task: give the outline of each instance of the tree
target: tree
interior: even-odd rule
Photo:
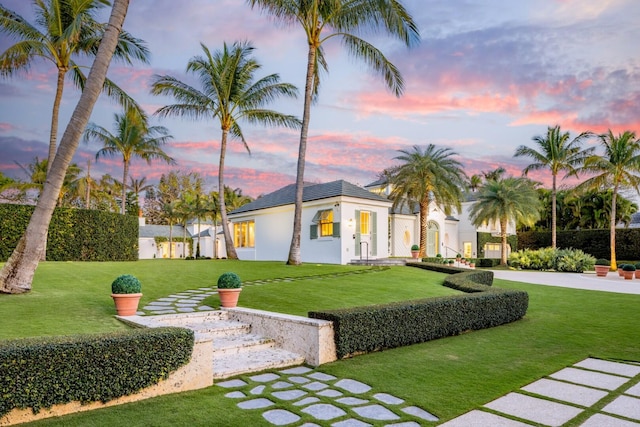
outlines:
[[[610,235],[611,267],[614,271],[617,267],[615,245],[616,240],[617,196],[622,189],[634,189],[640,196],[640,140],[636,139],[635,133],[630,131],[615,135],[610,129],[607,133],[598,136],[600,144],[604,151],[603,156],[593,155],[586,159],[580,171],[593,175],[577,187],[579,189],[612,190],[610,217]]]
[[[25,166],[18,163],[15,163],[28,175],[29,182],[15,183],[14,186],[26,194],[30,190],[36,190],[38,194],[35,198],[37,201],[46,181],[46,176],[48,168],[48,159],[40,161],[37,156],[33,162]],[[57,206],[70,206],[71,204],[68,197],[73,190],[79,178],[78,177],[83,170],[77,164],[73,163],[67,169],[57,202]]]
[[[146,182],[146,176],[139,179],[135,179],[130,176],[130,181],[129,188],[134,197],[137,204],[139,204],[139,195],[140,193],[149,189],[153,186]]]
[[[289,25],[300,25],[306,36],[308,47],[303,115],[298,152],[293,232],[287,264],[297,265],[301,263],[300,244],[305,161],[311,102],[317,98],[320,81],[320,70],[328,71],[328,65],[325,58],[323,45],[328,39],[339,38],[350,55],[365,62],[376,72],[382,75],[389,89],[398,97],[403,93],[404,83],[399,70],[374,46],[357,35],[364,33],[377,33],[384,32],[399,39],[407,46],[418,43],[420,37],[417,27],[410,15],[399,0],[382,0],[373,2],[365,0],[333,0],[329,1],[313,0],[308,1],[288,0],[247,0],[252,8],[258,6],[276,18]]]
[[[85,142],[95,138],[105,146],[96,153],[96,160],[105,155],[112,156],[122,154],[123,168],[121,210],[122,215],[126,213],[126,184],[131,160],[135,157],[143,159],[149,164],[156,158],[170,164],[175,164],[174,159],[167,155],[161,148],[172,136],[168,134],[168,130],[161,126],[148,126],[146,117],[133,109],[129,109],[122,114],[115,113],[114,118],[114,127],[116,131],[112,133],[106,129],[93,123],[89,124],[85,132]]]
[[[102,88],[110,62],[117,45],[129,4],[129,0],[114,0],[110,18],[87,79],[86,85],[74,110],[57,151],[42,192],[25,232],[9,259],[0,272],[0,293],[23,293],[31,290],[33,277],[44,249],[44,244],[49,225],[66,172],[79,143],[86,125]]]
[[[263,108],[269,103],[280,97],[296,98],[297,90],[293,85],[280,82],[279,74],[272,74],[255,81],[255,75],[260,67],[259,63],[250,56],[254,49],[248,42],[242,43],[237,42],[230,46],[224,43],[223,49],[212,52],[202,43],[203,56],[192,57],[187,65],[187,73],[192,73],[196,75],[201,85],[200,90],[170,76],[154,76],[152,93],[158,95],[169,95],[174,97],[178,103],[163,107],[156,111],[157,115],[164,117],[172,115],[194,119],[209,118],[218,119],[221,127],[221,141],[218,176],[218,189],[224,189],[224,167],[228,137],[237,138],[242,142],[249,153],[249,148],[240,126],[240,121],[245,120],[252,124],[298,128],[301,122],[295,117]],[[228,227],[223,228],[228,259],[238,259]],[[227,213],[223,191],[220,191],[218,203],[223,224],[227,224]]]
[[[593,153],[594,148],[581,149],[582,140],[591,136],[591,132],[583,132],[571,140],[569,132],[561,132],[559,125],[552,127],[548,127],[546,136],[536,136],[531,138],[540,150],[522,145],[516,149],[515,157],[530,157],[534,161],[523,170],[523,175],[527,176],[530,171],[550,169],[552,177],[551,200],[551,221],[552,247],[556,249],[557,243],[556,235],[557,227],[557,176],[562,171],[566,171],[564,178],[571,176],[577,176],[577,170],[584,163],[585,159]]]
[[[478,189],[482,184],[482,178],[479,174],[474,174],[469,178],[468,189],[473,192],[476,192]]]
[[[179,203],[178,199],[163,205],[163,211],[164,215],[168,222],[169,228],[169,259],[173,258],[172,248],[173,238],[172,232],[174,223],[179,217]]]
[[[432,201],[449,215],[454,207],[459,211],[461,209],[462,189],[465,185],[467,178],[462,169],[462,164],[453,157],[458,155],[449,148],[437,148],[433,143],[423,148],[414,145],[412,150],[398,150],[402,154],[394,159],[399,160],[403,163],[384,172],[388,178],[391,189],[390,197],[394,202],[394,207],[406,204],[412,209],[418,204],[420,215],[420,256],[426,256],[426,249],[429,207]]]
[[[532,226],[539,217],[539,200],[532,181],[525,178],[506,177],[495,180],[488,180],[479,190],[476,201],[472,205],[469,213],[472,223],[477,227],[490,223],[498,222],[500,227],[501,247],[501,265],[507,265],[507,229],[509,221],[514,221]]]
[[[9,76],[21,70],[27,70],[37,57],[52,62],[57,68],[56,92],[52,112],[48,161],[48,165],[52,165],[56,151],[59,109],[63,94],[65,77],[68,72],[72,71],[74,84],[82,90],[86,84],[86,78],[80,66],[72,58],[80,56],[95,56],[107,25],[96,22],[94,18],[97,11],[110,3],[106,0],[34,0],[36,19],[36,25],[32,25],[19,15],[0,5],[0,31],[17,38],[17,42],[0,55],[0,75]],[[130,65],[134,59],[148,64],[149,52],[143,41],[132,37],[129,33],[121,31],[113,57]],[[109,79],[105,79],[103,89],[107,95],[113,97],[124,107],[140,109],[138,105],[121,89]]]

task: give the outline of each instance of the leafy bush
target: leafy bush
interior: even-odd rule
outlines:
[[[0,391],[2,395],[0,402],[0,417],[17,408],[30,408],[36,413],[53,405],[79,401],[83,403],[99,401],[104,402],[135,393],[158,382],[189,361],[194,346],[194,332],[187,329],[169,327],[163,328],[138,329],[126,332],[94,335],[66,336],[0,341]]]
[[[476,263],[477,268],[478,267],[487,267],[489,268],[494,267],[499,265],[501,261],[499,258],[479,258]]]
[[[580,250],[572,249],[563,249],[543,248],[536,250],[526,249],[511,253],[508,261],[510,266],[521,269],[544,270],[551,270],[567,272],[581,272],[593,269],[595,261],[594,257]]]
[[[446,270],[451,273],[464,272],[450,275],[443,284],[468,294],[409,301],[388,304],[309,313],[309,317],[333,321],[337,356],[343,358],[355,354],[403,346],[459,334],[465,331],[482,329],[512,322],[525,316],[528,306],[528,294],[522,291],[497,289],[490,286],[493,280],[493,273],[489,271],[460,269],[456,269],[436,264],[418,263],[410,263],[406,265],[437,271]]]
[[[639,270],[640,268],[640,262],[635,264],[636,270]]]
[[[622,268],[623,271],[636,271],[636,269],[635,265],[631,264],[624,264]]]
[[[113,294],[133,294],[141,292],[141,282],[135,277],[132,275],[126,274],[118,277],[113,281],[111,286]]]
[[[217,283],[217,287],[221,289],[236,289],[241,287],[241,280],[237,274],[232,272],[226,272],[219,276]]]
[[[595,261],[595,265],[606,266],[610,266],[610,262],[608,259],[600,258]]]

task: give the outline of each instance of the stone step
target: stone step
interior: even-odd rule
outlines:
[[[251,333],[245,333],[247,334],[234,335],[218,337],[214,337],[213,341],[214,353],[214,357],[218,356],[221,357],[228,355],[236,355],[244,352],[261,350],[275,347],[275,342],[273,339],[267,338]]]
[[[212,321],[186,323],[181,326],[192,330],[197,333],[214,337],[220,337],[237,335],[249,333],[251,329],[251,326],[237,321],[223,320],[218,320]]]
[[[357,265],[378,266],[388,266],[405,265],[407,260],[403,258],[383,258],[379,259],[353,259],[348,263],[351,265]]]
[[[247,373],[263,371],[264,370],[300,365],[304,363],[304,358],[303,356],[281,349],[271,348],[254,351],[249,351],[236,354],[218,355],[214,355],[213,369],[214,373],[214,379],[222,379]]]

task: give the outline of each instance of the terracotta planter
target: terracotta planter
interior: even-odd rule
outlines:
[[[634,278],[635,272],[636,271],[623,271],[623,276],[625,280],[631,280]]]
[[[636,269],[635,273],[635,277],[636,279],[640,279],[640,270],[638,269]]]
[[[140,298],[144,294],[140,293],[136,293],[134,294],[111,294],[115,304],[117,315],[124,316],[128,316],[135,315],[137,311]]]
[[[620,277],[623,277],[624,276],[622,268],[618,268],[618,270],[617,270]]]
[[[609,271],[610,271],[610,267],[605,265],[595,265],[595,270],[598,278],[599,277],[606,277]]]
[[[223,289],[218,288],[218,292],[220,299],[221,306],[227,308],[232,308],[237,306],[238,301],[240,293],[243,288]]]
[[[475,269],[475,263],[469,263],[469,266],[471,269]]]
[[[419,251],[411,251],[412,258],[414,259],[418,259],[419,255]]]

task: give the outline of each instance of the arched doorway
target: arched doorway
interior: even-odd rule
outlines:
[[[433,221],[428,221],[427,227],[426,256],[431,257],[435,257],[439,250],[439,226],[437,222]]]

